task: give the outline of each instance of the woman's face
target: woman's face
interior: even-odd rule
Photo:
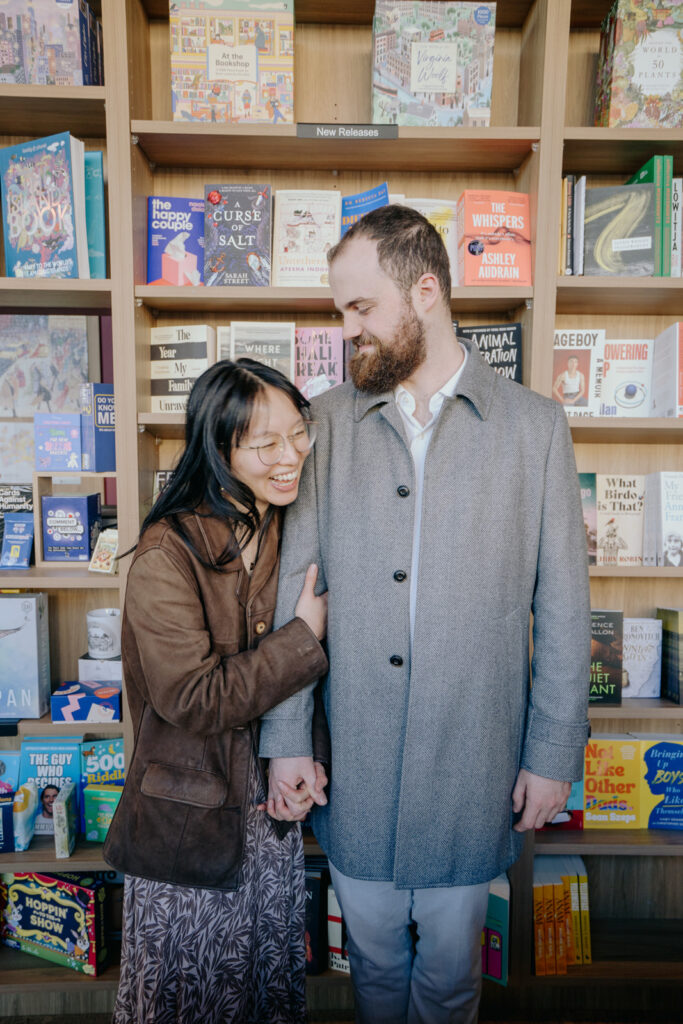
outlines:
[[[303,416],[285,393],[277,388],[266,385],[264,395],[254,406],[248,431],[241,439],[238,447],[233,447],[231,457],[231,468],[235,476],[254,492],[258,510],[262,515],[268,505],[285,506],[293,502],[297,497],[301,471],[308,452],[301,453],[296,450],[290,441],[286,440],[276,463],[269,466],[263,464],[257,448],[288,438],[301,428]]]

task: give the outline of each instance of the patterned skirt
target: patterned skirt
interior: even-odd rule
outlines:
[[[267,814],[252,807],[263,797],[255,764],[252,773],[241,884],[235,892],[178,886],[129,876],[125,878],[121,977],[112,1024],[303,1024],[306,1018],[304,924],[305,882],[303,848],[300,827],[293,828],[281,842],[276,836]]]

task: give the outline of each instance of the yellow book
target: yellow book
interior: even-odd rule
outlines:
[[[553,883],[555,934],[556,968],[558,975],[565,975],[567,971],[566,926],[565,914],[564,887],[558,870],[556,867],[556,879]]]
[[[565,893],[565,913],[567,937],[567,965],[582,964],[580,916],[578,882],[576,873],[572,873],[571,865],[568,857],[562,857],[560,867]]]
[[[582,963],[587,964],[592,963],[592,959],[590,925],[588,880],[585,865],[582,858],[576,857],[579,888],[579,896],[581,927],[582,951]]]
[[[557,974],[555,936],[555,920],[554,903],[553,884],[547,880],[547,874],[544,878],[543,891],[544,923],[546,974],[551,975]]]
[[[535,961],[535,975],[540,976],[546,974],[545,961],[545,931],[543,897],[543,887],[542,883],[537,881],[534,871],[533,890],[534,941]]]
[[[586,748],[584,782],[584,829],[635,829],[647,827],[642,818],[640,806],[640,744],[633,736],[612,734],[591,737]]]
[[[641,827],[672,830],[683,830],[683,736],[679,734],[659,735],[655,736],[633,734],[639,743],[640,801],[640,813]]]

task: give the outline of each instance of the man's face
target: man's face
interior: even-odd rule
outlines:
[[[56,787],[49,786],[43,791],[41,799],[43,808],[43,814],[48,817],[52,817],[53,813],[53,805],[59,791]]]
[[[361,237],[350,242],[330,266],[330,282],[336,307],[342,312],[344,319],[343,333],[345,339],[353,342],[355,352],[350,363],[350,374],[357,389],[376,394],[392,390],[411,375],[424,360],[426,355],[424,327],[411,302],[407,300],[396,284],[379,266],[375,242]]]

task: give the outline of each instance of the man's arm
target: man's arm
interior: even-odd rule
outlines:
[[[582,778],[585,746],[589,733],[587,714],[590,671],[590,598],[584,524],[572,442],[564,411],[558,406],[547,460],[536,585],[532,607],[534,619],[533,636],[532,683],[520,772],[513,793],[513,809],[522,815],[515,828],[522,832],[550,819],[566,804],[571,782]]]

